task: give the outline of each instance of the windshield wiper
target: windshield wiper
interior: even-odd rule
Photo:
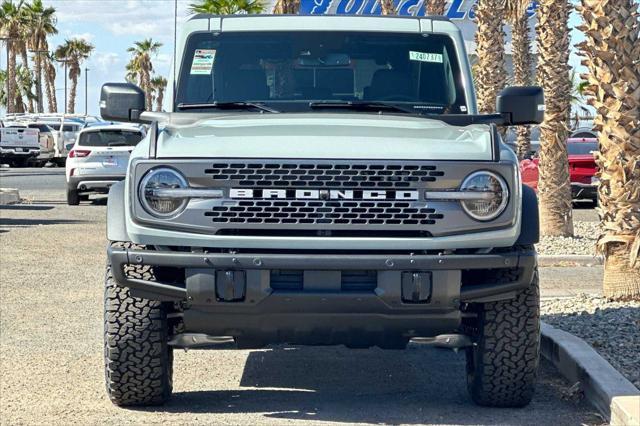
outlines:
[[[177,105],[178,109],[184,110],[203,109],[219,109],[223,110],[230,109],[255,109],[266,112],[273,113],[279,113],[279,111],[266,106],[260,103],[248,102],[214,102],[212,103],[181,103]]]
[[[317,102],[310,102],[309,107],[313,109],[347,109],[359,111],[385,111],[383,110],[407,113],[417,115],[420,113],[412,108],[399,106],[394,104],[382,102],[373,102],[333,101],[319,101]]]

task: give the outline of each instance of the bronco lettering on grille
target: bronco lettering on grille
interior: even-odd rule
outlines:
[[[341,199],[352,200],[419,200],[419,192],[411,190],[406,191],[402,190],[325,190],[303,189],[299,190],[279,189],[244,189],[232,188],[230,191],[230,198],[235,199],[295,199],[306,200],[310,199],[315,200],[337,200]]]

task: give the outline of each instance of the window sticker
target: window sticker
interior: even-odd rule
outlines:
[[[216,50],[212,49],[196,49],[195,51],[191,69],[190,74],[193,75],[210,75],[212,71],[216,53]]]
[[[411,51],[409,53],[409,59],[413,61],[427,62],[432,63],[443,63],[443,56],[442,54]]]

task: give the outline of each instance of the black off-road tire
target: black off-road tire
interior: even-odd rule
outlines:
[[[161,302],[131,297],[128,288],[118,286],[112,276],[111,265],[107,265],[105,284],[104,329],[104,349],[106,386],[109,397],[113,403],[119,406],[137,406],[160,405],[170,398],[172,390],[173,353],[168,341],[167,311],[165,305]],[[126,273],[145,279],[155,279],[151,267],[129,266],[133,269]],[[130,243],[111,243],[120,247],[132,247]]]
[[[473,400],[477,405],[496,407],[523,407],[530,403],[533,396],[539,362],[540,340],[540,313],[538,272],[536,268],[531,285],[514,299],[483,304],[478,307],[478,319],[476,323],[476,345],[466,350],[467,366],[467,386]]]
[[[67,188],[67,204],[75,206],[79,205],[80,201],[80,197],[77,191],[78,190],[70,189],[72,188]]]

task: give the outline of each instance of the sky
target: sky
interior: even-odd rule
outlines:
[[[76,112],[84,114],[85,96],[85,67],[89,69],[88,76],[88,96],[89,114],[97,114],[100,89],[104,82],[124,81],[125,67],[131,56],[126,51],[134,42],[150,37],[163,44],[158,55],[153,60],[156,73],[168,77],[172,62],[174,17],[174,0],[43,0],[44,5],[56,7],[57,13],[59,34],[50,38],[50,49],[62,43],[65,39],[77,37],[87,40],[95,46],[95,50],[89,60],[84,63],[81,78],[78,85]],[[59,111],[64,111],[64,71],[59,69],[56,83]],[[188,6],[194,0],[178,0],[178,31],[181,23],[189,17]],[[0,66],[6,67],[6,49],[0,49]],[[574,11],[570,23],[570,28],[574,29],[579,23],[579,18]],[[579,31],[572,30],[572,43],[580,41],[583,37]],[[573,51],[571,57],[571,65],[580,68],[579,59]]]

